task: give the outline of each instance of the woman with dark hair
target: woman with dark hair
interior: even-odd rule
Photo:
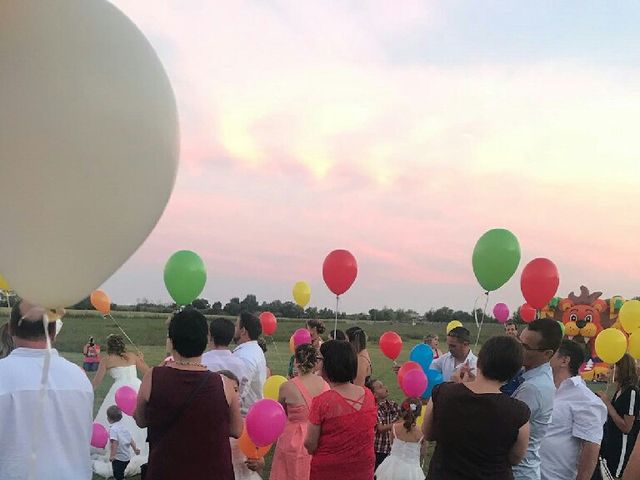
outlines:
[[[315,319],[309,319],[307,322],[307,328],[311,335],[311,343],[318,351],[323,341],[321,335],[326,331],[324,324],[321,320]]]
[[[607,408],[608,414],[607,420],[604,426],[604,433],[601,445],[600,456],[605,461],[610,472],[616,478],[621,477],[626,466],[637,439],[639,428],[638,415],[640,407],[640,402],[636,364],[632,356],[627,353],[615,364],[613,371],[613,381],[616,386],[616,390],[611,401],[605,392],[598,393]],[[599,478],[598,472],[595,478]]]
[[[294,353],[297,376],[288,381],[281,386],[279,392],[279,400],[287,413],[288,420],[284,430],[277,443],[271,469],[270,480],[309,480],[311,457],[304,447],[310,409],[313,399],[322,393],[329,390],[329,385],[319,376],[313,373],[318,363],[320,354],[312,344],[304,344],[297,347]]]
[[[104,399],[94,421],[108,428],[107,409],[112,405],[116,404],[115,397],[117,391],[123,386],[127,386],[138,392],[141,383],[137,374],[145,375],[149,369],[141,356],[128,351],[123,336],[112,334],[107,337],[106,354],[102,356],[97,372],[92,383],[95,391],[101,384],[106,374],[113,378],[114,382]],[[141,466],[147,462],[148,448],[146,441],[147,431],[138,427],[132,417],[125,415],[121,422],[122,426],[130,432],[135,443],[139,446],[141,453],[132,458],[125,472],[126,477],[140,473]],[[106,478],[113,476],[112,466],[107,452],[96,454],[93,463],[94,472]]]
[[[347,478],[351,480],[372,480],[374,472],[375,458],[373,446],[374,440],[374,428],[377,422],[377,410],[375,400],[370,390],[352,383],[357,373],[357,358],[354,350],[348,342],[331,340],[322,344],[320,349],[322,357],[322,375],[332,388],[314,398],[309,416],[309,422],[305,446],[308,452],[312,455],[310,480],[335,480],[341,478]]]
[[[359,327],[355,326],[346,330],[345,332],[349,342],[353,347],[357,355],[357,374],[354,383],[359,386],[364,386],[368,377],[372,376],[372,365],[369,353],[366,348],[367,340],[366,333]]]
[[[200,361],[208,342],[208,327],[205,317],[195,309],[188,308],[173,315],[168,330],[174,361],[164,366],[154,367],[144,376],[138,397],[134,417],[139,427],[148,427],[149,455],[147,477],[156,480],[184,478],[214,478],[222,480],[234,480],[229,437],[237,438],[241,435],[243,427],[238,396],[234,382],[219,374],[211,372]]]
[[[430,480],[451,479],[455,478],[509,480],[513,478],[511,466],[519,463],[525,455],[529,439],[529,422],[530,410],[526,404],[501,393],[500,386],[514,376],[523,364],[523,349],[515,338],[504,336],[497,336],[489,339],[482,347],[478,356],[476,379],[467,383],[444,383],[435,387],[426,409],[422,430],[426,440],[437,442],[427,476]]]

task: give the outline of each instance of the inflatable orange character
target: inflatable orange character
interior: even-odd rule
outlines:
[[[603,328],[601,322],[601,314],[607,307],[607,303],[599,298],[603,292],[594,292],[590,294],[588,289],[584,286],[580,286],[581,293],[577,297],[572,291],[568,297],[560,301],[560,308],[562,312],[562,321],[565,326],[565,334],[570,339],[580,336],[591,349],[591,354],[595,357],[594,344],[595,338]]]

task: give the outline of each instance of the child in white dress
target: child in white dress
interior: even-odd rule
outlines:
[[[419,398],[406,398],[401,405],[400,420],[392,425],[392,441],[391,454],[380,464],[375,473],[376,480],[424,480],[425,476],[420,465],[421,452],[423,444],[423,438],[420,430],[416,424],[416,419],[421,415],[422,405]]]

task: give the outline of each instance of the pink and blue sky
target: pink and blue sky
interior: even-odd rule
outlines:
[[[334,300],[321,279],[321,264],[328,251],[345,247],[357,257],[360,269],[357,281],[342,299],[343,310],[355,312],[386,306],[423,311],[444,305],[469,310],[480,291],[471,268],[471,252],[480,234],[493,227],[509,228],[520,238],[523,260],[515,278],[491,297],[515,307],[523,301],[519,289],[520,269],[538,255],[553,259],[561,273],[560,295],[584,285],[607,294],[640,295],[640,214],[640,136],[637,132],[640,114],[640,5],[634,2],[388,1],[162,1],[116,0],[116,4],[141,28],[159,53],[174,86],[181,118],[182,146],[179,175],[172,198],[158,226],[135,255],[103,286],[117,304],[144,298],[169,301],[161,276],[165,260],[177,249],[193,249],[203,257],[210,275],[203,296],[212,301],[254,293],[260,300],[291,299],[291,285],[302,279],[312,286],[312,305],[332,307]]]

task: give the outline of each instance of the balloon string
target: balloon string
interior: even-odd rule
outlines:
[[[115,324],[121,332],[133,346],[139,354],[140,353],[141,353],[139,349],[136,345],[124,330],[119,324],[113,316],[109,313],[109,314],[105,315],[110,318]]]
[[[51,356],[51,341],[48,330],[49,322],[47,313],[45,312],[42,319],[45,334],[46,344],[46,348],[38,398],[38,405],[32,426],[32,448],[29,466],[29,472],[28,476],[29,480],[36,480],[37,453],[37,445],[40,439],[40,428],[43,422],[45,399],[47,393]]]
[[[486,295],[486,299],[482,313],[482,317],[480,322],[478,325],[476,306],[474,302],[474,317],[478,329],[477,336],[475,344],[475,348],[478,345],[481,332],[486,314],[486,310],[488,305],[490,292],[488,291],[483,294]],[[477,303],[478,298],[475,302]]]
[[[334,331],[334,339],[336,339],[337,333],[338,312],[339,308],[339,295],[336,295],[336,308],[335,312]]]

